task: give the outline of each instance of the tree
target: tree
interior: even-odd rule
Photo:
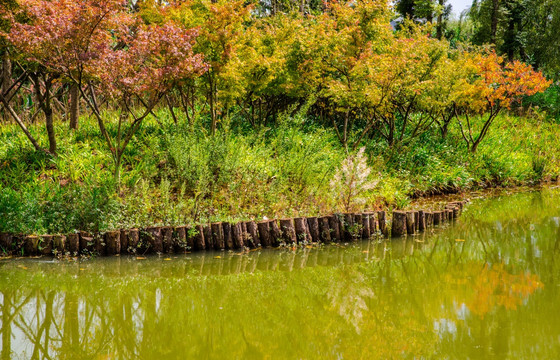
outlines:
[[[129,13],[126,4],[120,0],[85,1],[61,0],[22,0],[21,5],[29,20],[24,22],[14,21],[8,38],[29,63],[32,69],[29,73],[34,80],[38,99],[47,118],[47,130],[51,144],[50,153],[56,153],[54,134],[50,90],[54,81],[66,81],[77,88],[92,110],[115,161],[115,177],[118,184],[124,150],[144,120],[170,88],[184,79],[204,73],[208,68],[201,55],[195,55],[192,48],[197,34],[197,30],[183,29],[170,22],[163,25],[144,25],[138,15]],[[97,100],[96,87],[108,99],[115,101],[121,111],[117,124],[116,138],[112,139]],[[125,130],[124,125],[132,117],[131,125]],[[134,112],[143,109],[143,113],[139,115]]]
[[[380,121],[377,130],[381,137],[385,139],[388,145],[392,147],[404,144],[430,130],[435,120],[432,111],[439,109],[429,104],[434,101],[429,97],[434,94],[440,72],[445,63],[447,56],[447,43],[429,37],[421,27],[410,25],[408,30],[400,32],[394,41],[385,53],[380,54],[373,59],[370,74],[368,94],[375,94],[377,104],[374,108],[376,118]]]
[[[405,18],[411,19],[418,22],[424,22],[432,23],[435,16],[437,19],[437,33],[436,37],[441,40],[445,24],[445,23],[449,16],[451,10],[451,6],[445,4],[447,0],[398,0],[396,3],[396,11]]]
[[[464,141],[471,152],[475,153],[478,147],[487,134],[493,122],[502,109],[510,109],[513,104],[520,102],[522,96],[532,95],[545,90],[551,83],[539,72],[533,70],[531,66],[517,61],[505,64],[503,58],[492,52],[488,54],[467,55],[462,61],[467,70],[467,75],[462,79],[462,83],[456,95],[457,113],[465,116],[464,124],[459,117],[458,120]],[[472,119],[473,115],[480,117],[481,126],[477,127]]]
[[[111,35],[108,30],[120,27],[119,20],[119,11],[122,7],[121,0],[83,1],[61,0],[20,0],[20,13],[12,17],[11,29],[7,37],[13,47],[17,50],[28,65],[27,73],[32,81],[38,103],[46,118],[46,128],[49,140],[49,153],[56,154],[56,139],[54,129],[54,125],[52,101],[52,88],[57,83],[74,79],[77,84],[81,83],[85,69],[91,61],[102,56],[103,52],[107,50]]]
[[[222,114],[227,114],[231,102],[221,96],[233,85],[223,76],[225,70],[232,61],[236,61],[240,44],[244,31],[245,23],[250,21],[252,7],[241,0],[232,1],[222,0],[211,1],[207,0],[195,0],[191,2],[180,3],[174,7],[164,7],[160,9],[165,19],[170,19],[183,25],[184,29],[199,28],[198,36],[193,51],[203,54],[210,67],[199,80],[199,88],[206,99],[211,119],[211,133],[215,134],[220,117],[219,110],[222,109]]]
[[[115,165],[114,174],[118,185],[120,181],[120,172],[124,151],[144,120],[164,96],[176,85],[187,79],[202,75],[208,70],[208,66],[203,60],[203,55],[193,53],[193,45],[198,34],[197,30],[182,28],[170,22],[164,25],[144,25],[137,22],[123,32],[119,42],[94,61],[88,71],[88,75],[95,79],[105,97],[115,101],[119,105],[120,113],[117,122],[116,136],[113,140],[106,126],[107,122],[100,110],[92,82],[89,87],[91,93],[87,96],[81,86],[82,96],[86,99],[98,121],[101,132],[111,151]],[[137,113],[138,109],[142,109],[142,113]]]
[[[12,65],[9,52],[9,44],[5,36],[5,34],[9,31],[11,23],[10,16],[17,8],[17,4],[15,0],[4,0],[0,6],[0,46],[1,68],[0,84],[2,92],[6,92],[11,85],[12,69]]]
[[[558,35],[560,32],[560,8],[556,0],[527,0],[527,5],[522,16],[523,25],[523,32],[516,36],[523,49],[525,56],[520,59],[530,63],[535,67],[540,69],[550,77],[556,79],[560,79],[560,64],[557,60],[560,56],[560,38]]]
[[[497,44],[499,39],[498,33],[500,22],[504,15],[503,2],[509,0],[474,0],[469,12],[469,15],[477,25],[473,40],[474,44],[482,44],[486,43],[493,44]]]
[[[500,56],[506,54],[508,61],[519,60],[530,63],[536,68],[541,69],[549,76],[557,78],[560,67],[555,59],[559,56],[560,39],[557,35],[560,30],[560,8],[556,0],[476,0],[470,10],[469,16],[475,26],[475,32],[470,40],[476,45],[492,44]]]
[[[353,3],[331,3],[324,14],[310,18],[306,25],[306,30],[300,33],[290,56],[295,58],[293,76],[308,95],[313,94],[317,97],[317,105],[331,122],[342,145],[356,149],[363,137],[374,128],[377,122],[374,111],[380,100],[377,93],[371,91],[371,78],[377,70],[372,68],[377,60],[380,53],[384,53],[391,47],[393,34],[388,25],[390,12],[384,1],[366,0]],[[356,137],[352,139],[355,125],[357,125]]]

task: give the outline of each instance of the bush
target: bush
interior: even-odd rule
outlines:
[[[375,138],[365,139],[360,161],[380,183],[355,196],[361,200],[350,205],[339,200],[343,181],[330,183],[348,155],[332,132],[299,115],[282,119],[275,127],[250,129],[244,125],[222,129],[213,137],[196,127],[175,125],[164,110],[157,110],[158,120],[148,118],[125,152],[120,193],[115,192],[110,154],[93,120],[82,116],[80,129],[75,132],[68,131],[66,124],[56,124],[60,151],[56,159],[33,151],[18,128],[8,124],[0,127],[0,231],[31,233],[53,233],[79,230],[100,231],[117,228],[185,224],[210,221],[224,221],[326,214],[356,208],[372,208],[384,206],[403,208],[408,206],[412,195],[461,191],[489,184],[506,186],[540,181],[560,174],[560,141],[557,123],[503,115],[498,117],[486,140],[474,156],[467,151],[458,128],[454,124],[445,140],[434,129],[399,148],[389,148],[384,140]],[[34,133],[40,134],[40,124],[29,128]],[[370,178],[361,185],[369,187]],[[45,137],[37,136],[43,144]]]
[[[560,84],[556,84],[551,86],[543,92],[524,98],[522,102],[522,107],[525,109],[537,109],[545,111],[548,118],[560,123]]]

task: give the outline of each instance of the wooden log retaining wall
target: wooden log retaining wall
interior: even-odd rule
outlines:
[[[4,254],[25,255],[29,256],[69,254],[102,255],[164,253],[183,253],[200,250],[231,250],[303,245],[313,243],[341,243],[365,239],[380,235],[396,237],[415,234],[458,218],[462,212],[465,201],[447,203],[442,211],[394,211],[391,224],[387,223],[386,213],[382,211],[358,213],[334,214],[330,216],[241,222],[235,223],[219,222],[201,225],[170,227],[150,227],[143,229],[124,229],[95,234],[80,232],[63,235],[53,235],[29,236],[0,233],[0,249]]]

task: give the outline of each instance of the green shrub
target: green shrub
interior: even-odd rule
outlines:
[[[78,131],[69,131],[65,122],[56,125],[60,151],[56,158],[34,151],[21,131],[14,125],[0,125],[0,231],[31,233],[71,232],[78,229],[92,231],[163,224],[171,225],[207,221],[225,221],[324,214],[344,210],[330,182],[348,155],[332,131],[301,115],[282,117],[275,126],[252,128],[238,118],[212,137],[196,125],[174,124],[165,109],[155,112],[159,119],[148,118],[125,151],[120,191],[116,194],[112,171],[112,159],[94,120],[83,115]],[[485,184],[508,186],[556,177],[560,172],[560,141],[557,124],[536,118],[522,118],[500,115],[476,154],[472,155],[467,151],[457,124],[451,124],[449,135],[443,140],[435,128],[399,147],[389,148],[384,140],[374,136],[364,139],[365,153],[372,177],[380,180],[377,186],[361,194],[357,209],[383,206],[407,208],[411,195],[461,191]],[[30,130],[43,145],[47,141],[41,124],[30,126]]]

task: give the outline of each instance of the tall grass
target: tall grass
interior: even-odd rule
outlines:
[[[116,194],[111,157],[93,119],[82,117],[79,130],[71,133],[65,123],[59,123],[56,128],[60,151],[58,157],[53,158],[34,151],[17,127],[10,125],[0,126],[0,232],[45,233],[70,232],[76,230],[101,231],[114,228],[163,224],[185,224],[208,221],[321,214],[345,210],[338,191],[333,191],[333,182],[344,161],[353,155],[346,152],[330,129],[319,127],[303,119],[288,119],[271,128],[250,129],[236,125],[226,126],[212,138],[199,127],[173,123],[165,110],[160,110],[157,119],[148,119],[125,151],[120,191]],[[364,185],[367,191],[360,193],[359,206],[369,208],[385,206],[406,208],[410,195],[462,190],[484,186],[503,186],[532,183],[557,177],[560,172],[560,152],[559,125],[540,118],[524,118],[500,116],[476,155],[469,154],[462,141],[459,129],[452,127],[448,137],[443,139],[430,132],[397,150],[388,148],[381,139],[371,138],[364,142],[372,184],[375,178],[376,186]],[[38,125],[29,127],[42,144],[48,141]]]

